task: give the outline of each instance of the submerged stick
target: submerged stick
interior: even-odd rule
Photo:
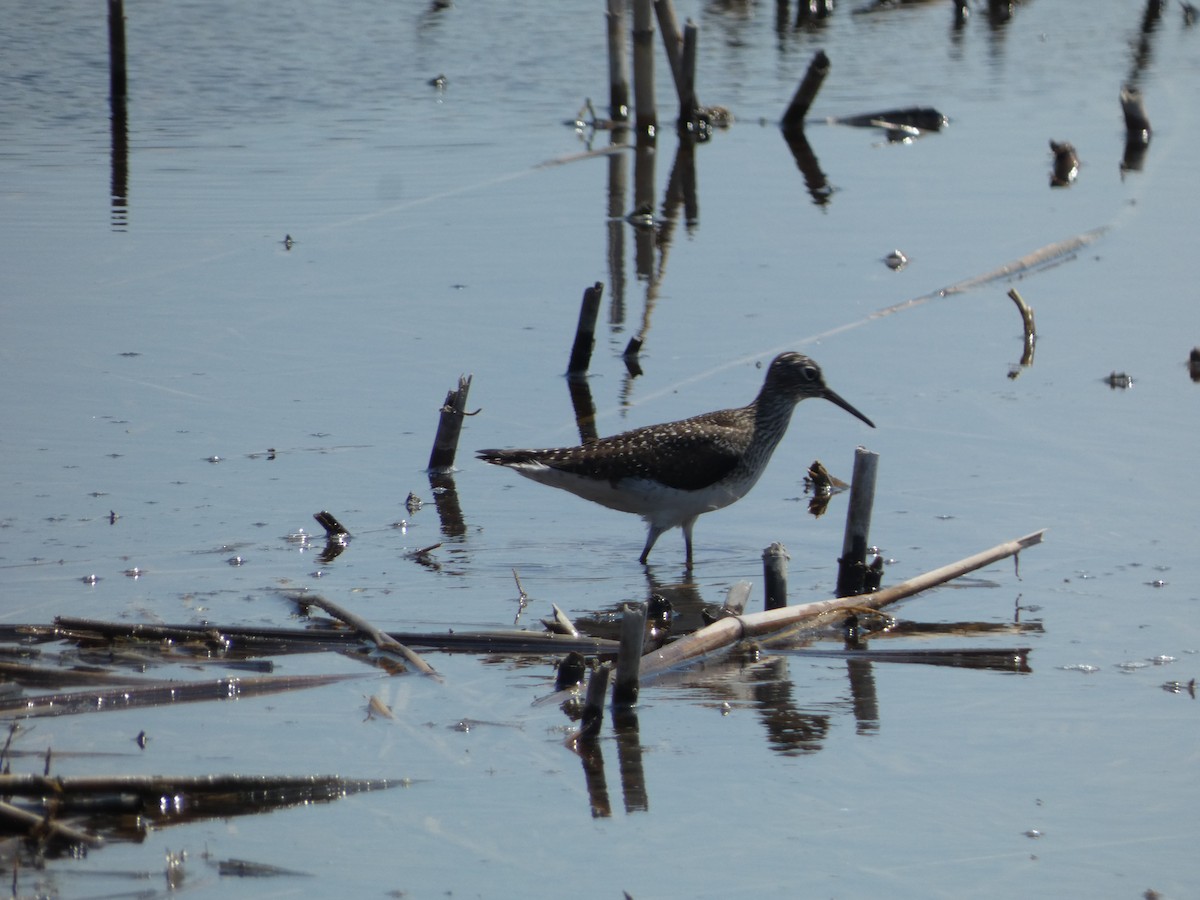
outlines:
[[[472,378],[470,374],[459,377],[457,389],[449,392],[441,409],[438,427],[427,470],[433,473],[446,474],[453,470],[463,419],[467,415],[466,404]]]
[[[45,717],[169,705],[176,703],[234,699],[326,685],[359,676],[340,674],[309,676],[264,676],[256,678],[229,678],[198,682],[163,681],[136,688],[129,687],[102,691],[77,691],[12,699],[0,703],[0,716]]]
[[[59,839],[67,843],[99,847],[105,843],[103,838],[66,825],[52,818],[50,814],[43,816],[25,810],[4,801],[0,801],[0,819],[28,832],[30,838],[43,835]]]
[[[315,595],[293,598],[307,605],[318,607],[348,625],[374,644],[380,651],[397,654],[403,658],[422,674],[438,677],[436,670],[417,653],[384,632],[366,619],[334,602]]]
[[[1017,553],[1022,549],[1041,543],[1043,530],[999,545],[964,559],[871,594],[825,600],[734,618],[722,619],[645,657],[642,664],[643,678],[651,676],[747,637],[765,635],[788,628],[849,607],[864,607],[876,609],[943,583]]]

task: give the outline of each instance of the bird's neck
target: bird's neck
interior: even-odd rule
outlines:
[[[754,442],[769,454],[781,440],[787,429],[797,402],[795,398],[764,390],[759,394],[753,405],[755,409],[755,431]]]

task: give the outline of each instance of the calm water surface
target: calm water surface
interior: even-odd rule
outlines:
[[[610,219],[607,157],[544,166],[610,141],[564,126],[590,96],[603,114],[607,89],[602,3],[481,5],[126,3],[129,77],[127,178],[115,180],[105,20],[95,5],[38,2],[11,10],[0,43],[0,238],[3,242],[0,622],[45,622],[61,614],[139,621],[299,625],[281,591],[312,588],[392,629],[509,628],[518,612],[515,568],[531,601],[519,624],[534,628],[554,603],[579,619],[606,619],[620,603],[668,591],[689,617],[744,578],[761,598],[760,550],[777,539],[789,546],[793,601],[831,594],[845,502],[817,521],[804,513],[802,471],[814,457],[848,479],[856,443],[882,454],[872,530],[894,582],[1045,526],[1046,543],[958,585],[906,601],[896,614],[917,624],[972,623],[960,634],[876,640],[877,648],[1032,647],[1028,675],[787,655],[684,671],[643,692],[634,752],[605,725],[601,792],[561,741],[573,725],[556,707],[531,705],[550,690],[553,661],[435,655],[445,681],[384,677],[341,656],[286,657],[276,673],[354,672],[364,679],[274,698],[38,721],[24,748],[118,755],[57,759],[60,774],[245,772],[413,778],[411,787],[266,815],[166,829],[39,872],[46,891],[77,898],[164,885],[163,852],[186,850],[192,895],[414,896],[811,897],[1194,896],[1197,705],[1162,685],[1199,674],[1195,451],[1200,391],[1184,364],[1200,333],[1194,266],[1200,34],[1171,6],[1146,30],[1143,3],[1025,2],[1000,26],[979,9],[956,30],[950,3],[921,3],[867,16],[841,5],[823,24],[794,28],[769,4],[677,4],[701,28],[700,99],[732,109],[736,124],[696,149],[696,215],[661,216],[679,141],[664,127],[654,158],[658,243]],[[799,348],[819,359],[831,385],[878,423],[874,432],[828,404],[804,403],[768,472],[747,500],[700,521],[690,583],[677,531],[661,538],[648,574],[634,563],[645,535],[639,522],[474,462],[467,448],[575,443],[578,435],[563,373],[583,287],[607,285],[590,385],[602,433],[749,401],[773,353]],[[440,517],[424,470],[441,400],[463,372],[474,376],[456,486],[462,522]],[[833,60],[807,136],[832,193],[817,205],[775,125],[815,50]],[[823,119],[917,104],[938,107],[952,125],[908,145]],[[938,298],[939,290],[1095,228],[1104,236],[1050,268]],[[1141,86],[1155,133],[1141,170],[1122,172],[1121,84]],[[355,533],[349,549],[329,565],[285,538],[329,508]],[[204,854],[299,869],[311,877],[252,883],[217,876]],[[1049,139],[1073,141],[1083,165],[1072,187],[1051,190]],[[1011,286],[1037,310],[1037,359],[1012,379],[1023,346]],[[642,377],[629,379],[619,354],[643,331]],[[396,720],[364,720],[371,694],[394,706]],[[912,262],[896,273],[880,260],[898,247]],[[674,112],[670,82],[659,83],[663,124]],[[431,567],[406,555],[440,541]],[[1134,377],[1127,391],[1103,383],[1114,370]],[[875,312],[927,295],[934,298],[884,317]],[[107,872],[153,873],[131,887]],[[1020,618],[1024,635],[995,630]]]

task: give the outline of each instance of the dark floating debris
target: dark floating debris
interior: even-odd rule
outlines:
[[[902,270],[909,262],[908,256],[898,249],[895,249],[884,258],[885,264],[894,271]]]
[[[1200,382],[1200,345],[1192,349],[1189,356],[1188,365],[1190,377],[1193,381]]]
[[[405,502],[405,506],[409,514],[411,515],[421,509],[424,501],[412,492],[410,492],[407,497]]]
[[[290,251],[294,245],[295,241],[290,234],[286,234],[285,237],[281,243],[286,251]]]
[[[587,670],[585,657],[577,651],[571,651],[558,663],[555,684],[555,691],[562,691],[578,687],[583,683]]]
[[[1110,375],[1103,379],[1105,383],[1107,383],[1111,389],[1119,389],[1123,390],[1130,389],[1133,385],[1133,378],[1126,373],[1113,371]]]
[[[1049,144],[1054,157],[1054,162],[1049,184],[1053,187],[1067,187],[1074,181],[1077,176],[1079,168],[1079,161],[1072,143],[1066,142],[1057,142],[1051,139]]]
[[[852,127],[877,128],[885,131],[889,140],[895,142],[907,141],[929,132],[938,132],[949,124],[949,118],[934,108],[926,107],[910,107],[900,109],[843,117],[832,117],[828,120],[830,124],[840,124]]]
[[[249,877],[271,877],[288,876],[311,877],[311,873],[297,871],[266,864],[237,859],[230,859],[218,861],[218,871],[220,876]]]
[[[447,85],[447,77],[443,74],[438,74],[438,75],[428,80],[427,84],[439,90],[443,90]]]
[[[328,511],[323,510],[313,515],[313,517],[324,529],[328,538],[347,538],[350,536],[348,530]]]

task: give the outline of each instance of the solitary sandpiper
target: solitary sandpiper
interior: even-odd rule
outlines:
[[[648,523],[648,536],[639,561],[644,565],[657,539],[664,531],[679,526],[684,532],[687,566],[692,567],[692,530],[699,515],[730,505],[745,495],[757,482],[787,428],[797,402],[810,397],[826,398],[874,428],[872,421],[826,386],[819,366],[805,355],[788,351],[773,359],[757,397],[744,407],[711,412],[675,422],[646,426],[571,448],[478,450],[478,458],[493,464],[508,467],[533,480],[565,490],[612,509],[638,514]]]

